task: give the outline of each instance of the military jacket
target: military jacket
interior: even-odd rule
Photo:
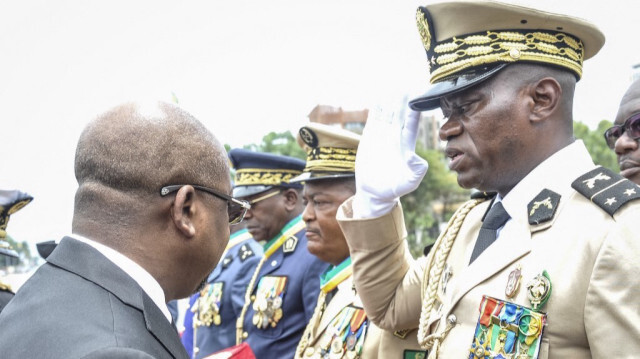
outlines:
[[[365,318],[358,330],[347,329],[350,333],[346,337],[345,344],[341,354],[335,355],[337,351],[331,340],[333,336],[332,333],[345,310],[349,309],[353,310],[362,309],[362,304],[353,285],[352,276],[340,283],[327,303],[317,303],[325,309],[318,308],[315,310],[321,310],[319,320],[312,319],[307,326],[305,333],[306,337],[301,339],[295,358],[302,359],[322,358],[333,351],[332,358],[353,358],[373,359],[377,358],[420,359],[424,358],[424,351],[420,349],[416,339],[417,330],[410,330],[394,333],[382,330]],[[349,326],[353,324],[359,325],[356,313],[350,320]],[[354,335],[359,330],[363,330],[363,338]],[[358,341],[362,339],[362,347],[360,350]],[[347,353],[350,349],[351,353]]]
[[[274,240],[284,236],[284,241],[270,256],[265,255],[255,274],[255,279],[247,291],[244,316],[238,319],[241,330],[237,331],[236,342],[247,342],[257,358],[292,358],[298,343],[307,323],[312,317],[319,291],[320,274],[329,266],[309,253],[307,249],[307,241],[301,216],[298,216],[284,227],[296,231],[283,231]],[[270,241],[265,247],[268,255]]]
[[[640,283],[640,243],[637,232],[640,204],[629,199],[637,198],[640,188],[634,184],[594,166],[588,153],[579,140],[542,162],[501,200],[511,218],[500,231],[497,240],[469,265],[470,258],[489,200],[471,208],[461,221],[449,225],[460,228],[447,256],[429,256],[443,269],[438,281],[434,281],[435,292],[431,293],[427,284],[436,271],[425,272],[425,258],[413,262],[407,254],[404,239],[406,233],[401,208],[397,205],[390,213],[378,218],[363,220],[353,219],[349,200],[339,211],[338,218],[349,243],[354,264],[354,280],[370,319],[386,329],[420,325],[422,311],[423,332],[418,339],[439,338],[429,357],[450,358],[476,358],[513,357],[564,358],[631,358],[640,353],[640,312],[637,305],[637,296]],[[527,325],[517,328],[524,318],[513,323],[498,316],[497,337],[502,330],[515,333],[517,340],[511,342],[511,353],[483,352],[489,340],[478,339],[479,322],[495,323],[492,313],[485,317],[485,296],[524,307],[533,307],[536,296],[545,291],[540,289],[541,275],[548,279],[549,296],[536,310],[546,313],[546,321],[537,328]],[[535,353],[527,351],[527,334],[542,333],[539,347]],[[430,311],[423,310],[429,298],[435,298]],[[583,194],[575,189],[592,187],[592,192]],[[522,279],[519,286],[513,278]],[[621,204],[617,211],[609,210]]]
[[[247,229],[232,234],[229,242],[230,246],[223,255],[219,263],[208,278],[207,284],[201,292],[193,295],[189,302],[189,309],[185,316],[185,330],[182,336],[183,344],[192,358],[201,358],[235,344],[236,331],[236,321],[239,316],[243,306],[246,289],[254,271],[263,254],[262,246],[252,238]]]

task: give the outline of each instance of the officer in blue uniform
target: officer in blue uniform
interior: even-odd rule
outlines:
[[[208,278],[208,283],[200,292],[191,296],[184,324],[185,330],[182,336],[182,342],[191,358],[202,358],[226,348],[235,345],[236,335],[236,321],[243,307],[246,288],[263,253],[262,246],[255,241],[242,223],[231,226],[232,233],[225,252],[222,256],[220,262]]]
[[[15,190],[0,190],[0,267],[10,266],[18,264],[19,260],[19,256],[17,252],[11,248],[10,244],[5,240],[7,237],[6,229],[10,216],[25,206],[34,199],[26,193]],[[0,280],[0,313],[12,298],[15,294],[9,284],[5,283]]]
[[[245,302],[237,323],[236,344],[247,343],[257,358],[292,358],[307,323],[312,317],[319,291],[319,277],[328,265],[308,252],[305,225],[301,217],[303,206],[301,196],[301,185],[289,183],[291,179],[301,174],[306,162],[295,158],[235,149],[228,154],[236,171],[234,197],[250,201],[251,207],[245,217],[247,228],[255,240],[264,241],[264,254],[253,274],[245,295]]]

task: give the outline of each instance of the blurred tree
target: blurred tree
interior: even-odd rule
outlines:
[[[298,144],[296,139],[289,130],[284,132],[271,132],[264,136],[260,144],[255,144],[245,145],[244,148],[254,151],[272,153],[287,156],[295,157],[306,160],[306,153]]]
[[[602,120],[594,131],[590,130],[588,126],[581,122],[574,122],[574,136],[583,141],[590,154],[593,159],[594,163],[610,169],[617,173],[619,169],[615,152],[608,147],[604,139],[603,135],[606,130],[612,126],[611,122],[607,120]]]
[[[462,188],[457,183],[456,174],[447,168],[445,158],[441,151],[417,149],[416,153],[429,162],[429,168],[425,177],[417,189],[413,192],[401,198],[408,235],[408,241],[411,252],[415,258],[421,256],[425,246],[434,242],[440,231],[440,225],[447,222],[460,204],[469,199],[470,191]]]

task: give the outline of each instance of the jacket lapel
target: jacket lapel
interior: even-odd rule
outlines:
[[[466,262],[462,263],[462,269],[456,281],[452,281],[451,304],[450,308],[453,308],[462,297],[473,288],[502,270],[510,264],[531,251],[531,233],[528,223],[515,222],[510,224],[512,230],[508,232],[502,231],[496,241],[490,246],[472,263],[468,265],[472,249],[479,231],[479,226],[472,232],[474,238],[469,245],[465,254],[461,260]]]
[[[56,248],[47,258],[47,262],[62,268],[90,281],[110,292],[123,302],[142,311],[144,316],[147,328],[175,358],[187,358],[186,352],[179,339],[178,335],[161,311],[136,282],[125,272],[110,261],[94,248],[89,245],[68,237],[64,237]]]
[[[150,298],[144,292],[142,295],[143,310],[146,326],[149,331],[165,348],[169,352],[176,358],[188,358],[187,354],[175,330],[161,311]]]

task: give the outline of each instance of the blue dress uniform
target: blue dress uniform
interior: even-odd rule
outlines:
[[[328,265],[308,252],[305,226],[300,214],[292,213],[296,217],[287,217],[288,221],[273,238],[259,238],[268,242],[264,246],[264,255],[254,272],[245,294],[243,309],[237,323],[236,344],[247,343],[257,358],[293,358],[297,344],[301,337],[307,323],[312,317],[320,288],[320,275]],[[305,166],[305,161],[295,158],[233,148],[229,153],[230,160],[236,170],[233,196],[250,200],[253,206],[258,202],[277,194],[274,190],[286,191],[293,188],[297,190],[303,189],[300,183],[290,183],[291,179],[301,174]],[[259,220],[245,217],[249,229],[256,224],[264,226],[269,224],[251,222]]]
[[[262,246],[256,242],[245,228],[231,235],[228,247],[220,262],[208,278],[208,284],[201,292],[193,295],[190,299],[189,308],[185,317],[185,330],[182,336],[182,342],[191,358],[201,358],[220,350],[234,345],[236,338],[236,321],[243,307],[246,289],[248,284],[263,253]]]
[[[277,237],[265,244],[265,255],[259,265],[258,271],[247,292],[243,315],[239,319],[238,342],[247,342],[257,358],[292,358],[307,323],[313,315],[320,287],[320,274],[329,266],[308,252],[305,226],[300,215],[287,224]]]

